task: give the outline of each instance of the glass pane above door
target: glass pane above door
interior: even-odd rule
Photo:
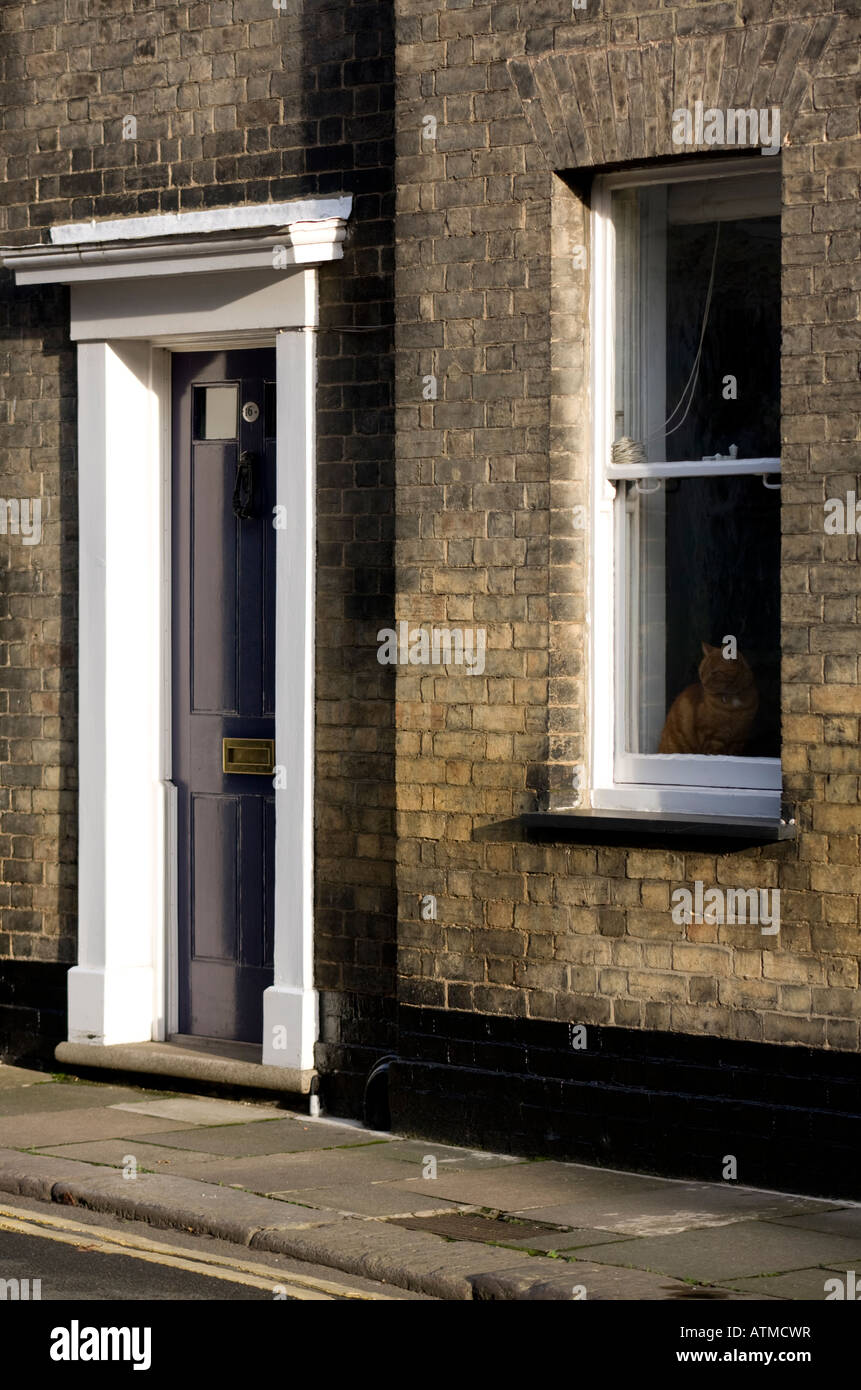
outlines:
[[[194,437],[198,440],[220,440],[236,438],[238,425],[238,384],[221,385],[199,385],[194,387]]]

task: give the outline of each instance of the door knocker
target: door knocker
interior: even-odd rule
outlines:
[[[254,454],[249,451],[243,451],[240,455],[237,466],[232,499],[232,507],[234,516],[241,520],[251,519],[254,488],[254,475],[253,470]]]

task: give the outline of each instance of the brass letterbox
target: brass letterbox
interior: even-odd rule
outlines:
[[[273,776],[274,771],[274,739],[224,738],[222,742],[223,756],[223,773],[228,774],[259,775]]]

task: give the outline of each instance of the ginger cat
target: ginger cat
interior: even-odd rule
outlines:
[[[659,754],[742,755],[759,705],[759,698],[753,672],[740,651],[734,659],[724,659],[723,650],[702,642],[704,657],[699,667],[700,684],[691,684],[677,696],[668,712],[658,748]]]

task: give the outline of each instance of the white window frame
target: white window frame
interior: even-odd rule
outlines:
[[[615,235],[611,215],[611,194],[618,188],[759,175],[764,172],[760,163],[742,159],[710,161],[599,176],[593,184],[591,226],[591,378],[592,438],[590,648],[591,805],[596,808],[764,817],[779,816],[782,780],[780,758],[738,758],[691,755],[642,755],[625,752],[623,738],[623,703],[619,696],[625,677],[625,631],[620,612],[628,581],[624,545],[624,495],[616,484],[625,479],[658,479],[692,475],[691,465],[677,462],[614,467],[609,460],[615,433],[614,349],[615,319]],[[696,463],[696,476],[759,474],[764,480],[780,472],[780,458]]]

